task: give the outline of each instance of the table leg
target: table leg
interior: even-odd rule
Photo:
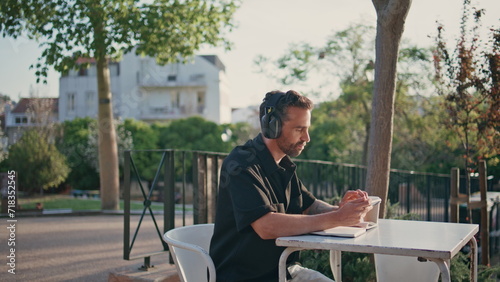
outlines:
[[[469,242],[469,243],[471,246],[471,250],[473,257],[471,261],[471,281],[477,282],[478,276],[477,278],[478,270],[477,272],[478,262],[478,251],[477,242],[475,238],[476,237],[472,237]]]
[[[471,268],[470,273],[471,271],[470,281],[477,282],[477,277],[478,255],[477,242],[475,238],[476,237],[472,237],[469,242],[471,246],[471,253],[473,257],[472,256],[471,263]],[[451,281],[450,275],[450,271],[449,267],[450,265],[450,261],[446,261],[438,259],[429,259],[437,264],[441,272],[441,277],[443,282],[447,282]]]
[[[279,282],[286,282],[286,263],[288,256],[292,253],[296,251],[301,250],[301,248],[289,247],[285,249],[281,255],[279,261]]]
[[[437,264],[441,272],[441,281],[444,282],[451,282],[451,279],[449,265],[450,264],[449,261],[447,261],[440,259],[426,258],[431,261],[432,261]]]
[[[330,265],[333,275],[334,279],[336,282],[340,282],[342,281],[341,268],[342,263],[341,262],[341,251],[334,250],[330,250]]]

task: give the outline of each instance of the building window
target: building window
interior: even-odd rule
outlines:
[[[88,68],[84,67],[81,67],[78,72],[78,76],[88,76]]]
[[[69,112],[73,112],[75,109],[75,93],[68,93],[67,96],[67,111]]]
[[[27,124],[28,122],[28,121],[27,117],[16,117],[15,120],[15,124]]]
[[[176,75],[168,75],[167,80],[169,82],[175,82],[176,80]]]
[[[95,98],[95,96],[94,92],[90,91],[89,91],[85,93],[86,96],[85,101],[87,109],[95,108],[94,107],[96,101]]]
[[[180,104],[180,92],[173,92],[172,94],[171,103],[172,101],[171,107],[174,108],[179,108]]]
[[[205,92],[201,91],[200,91],[198,92],[197,93],[197,109],[198,113],[202,114],[204,112],[205,106]]]
[[[110,76],[119,76],[120,74],[120,67],[119,63],[111,63],[109,64]]]

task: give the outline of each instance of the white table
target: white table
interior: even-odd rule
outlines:
[[[314,235],[305,235],[276,238],[276,245],[286,247],[280,258],[279,265],[279,281],[286,281],[286,260],[292,252],[305,249],[317,249],[330,250],[330,264],[336,281],[341,281],[341,251],[420,257],[436,263],[440,269],[442,281],[450,281],[450,260],[469,242],[473,256],[471,268],[471,276],[473,281],[477,281],[477,243],[474,236],[478,231],[478,224],[445,223],[441,222],[413,221],[380,219],[377,227],[358,237],[354,238],[331,237]]]

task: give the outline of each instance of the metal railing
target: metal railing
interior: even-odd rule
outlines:
[[[167,252],[168,248],[161,236],[167,231],[177,226],[214,222],[220,168],[223,160],[227,154],[211,152],[172,150],[132,150],[125,152],[124,167],[124,260],[144,258],[144,269],[150,268],[150,257]],[[388,198],[394,212],[400,215],[411,213],[421,220],[449,222],[450,175],[444,174],[422,173],[391,169],[390,176]],[[319,199],[328,200],[341,196],[349,189],[361,189],[365,188],[366,167],[358,165],[342,164],[324,161],[304,160],[296,159],[298,176],[309,190]],[[142,222],[147,215],[151,217],[164,249],[154,252],[131,256],[131,252]],[[130,221],[132,213],[141,216],[132,237]],[[134,200],[143,201],[143,211],[132,212],[130,203]],[[154,212],[151,207],[153,202],[163,204],[162,211]],[[163,229],[161,232],[156,219],[163,216]],[[143,171],[139,171],[137,163],[142,161]],[[151,167],[151,162],[157,162],[157,167]],[[141,175],[150,175],[148,181]],[[472,191],[479,190],[473,186]]]

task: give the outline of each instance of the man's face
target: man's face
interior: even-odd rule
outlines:
[[[292,157],[297,157],[302,151],[305,147],[306,143],[310,141],[309,133],[308,132],[310,125],[311,114],[310,110],[300,108],[296,107],[288,107],[286,120],[283,120],[282,127],[282,131],[280,137],[276,139],[278,147],[280,148],[282,152]]]

